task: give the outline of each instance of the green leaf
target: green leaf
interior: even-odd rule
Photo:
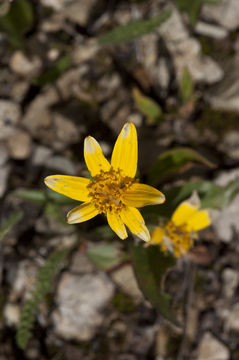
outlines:
[[[116,247],[112,245],[100,245],[87,249],[86,254],[91,262],[95,265],[100,269],[105,270],[107,270],[114,266],[118,264],[122,258],[122,255]]]
[[[19,190],[14,194],[18,197],[25,200],[41,205],[46,203],[47,202],[52,202],[61,205],[74,205],[77,203],[76,201],[56,192],[44,190],[39,190],[21,189],[23,190]]]
[[[152,99],[144,95],[137,88],[133,88],[133,95],[135,103],[138,109],[147,117],[146,121],[148,125],[158,123],[162,120],[162,112],[161,108],[157,102],[156,102]]]
[[[190,73],[186,67],[185,67],[183,72],[182,77],[180,81],[179,88],[181,96],[183,103],[186,103],[189,99],[191,96],[193,92],[193,82]]]
[[[204,0],[204,3],[207,4],[213,4],[211,5],[215,4],[218,4],[222,1],[220,0]]]
[[[33,83],[38,86],[43,86],[50,83],[54,83],[63,73],[69,69],[72,63],[71,57],[68,55],[63,56],[63,57],[56,61],[54,65],[47,71],[33,80]]]
[[[30,1],[24,0],[18,0],[12,2],[9,12],[4,16],[0,17],[0,30],[8,34],[9,36],[9,40],[13,47],[22,48],[24,43],[24,35],[29,31],[30,31],[33,25],[34,18],[32,6]]]
[[[157,184],[164,181],[169,179],[177,174],[182,172],[192,166],[192,163],[199,163],[212,168],[216,166],[204,157],[194,150],[186,147],[179,147],[166,151],[159,156],[154,165],[149,175],[149,182],[153,184]]]
[[[7,232],[11,230],[14,225],[15,225],[22,219],[23,215],[22,211],[17,211],[13,213],[12,213],[9,218],[8,218],[1,223],[0,230],[0,241],[2,240],[7,233]]]
[[[196,23],[199,16],[202,5],[204,0],[192,0],[194,1],[188,0],[175,0],[175,2],[180,11],[185,12],[187,13],[193,25]]]
[[[173,266],[176,264],[176,259],[171,255],[167,255],[162,252],[158,246],[150,246],[145,249],[144,244],[140,243],[137,245],[131,245],[131,250],[132,262],[134,269],[137,281],[140,288],[144,295],[150,302],[159,312],[163,317],[177,325],[178,325],[177,320],[176,320],[171,308],[171,300],[170,296],[163,291],[163,284],[166,272]]]
[[[237,179],[232,181],[227,185],[223,187],[215,185],[213,189],[204,196],[201,201],[201,204],[203,208],[214,208],[221,209],[229,205],[230,203],[233,199],[239,192],[239,180]]]
[[[17,329],[16,340],[18,346],[23,350],[24,350],[31,335],[31,332],[36,314],[37,314],[39,305],[44,299],[47,294],[51,289],[51,285],[55,276],[70,250],[71,249],[63,249],[56,252],[50,255],[50,256],[40,270],[37,276],[36,282],[34,288],[24,306],[23,310],[21,314],[20,321]]]
[[[62,215],[61,210],[61,206],[58,204],[52,202],[48,202],[45,207],[44,210],[45,215],[49,216],[53,218],[59,222],[59,223],[64,225],[67,226],[67,223],[65,217]]]
[[[103,45],[112,44],[118,44],[130,41],[147,33],[152,32],[156,28],[166,21],[171,15],[171,11],[169,10],[164,12],[159,16],[152,18],[148,20],[141,20],[133,21],[123,26],[116,27],[116,28],[102,36],[98,40],[99,44]]]

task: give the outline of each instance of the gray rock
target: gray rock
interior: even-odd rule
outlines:
[[[12,303],[22,298],[26,300],[35,283],[37,273],[39,268],[36,264],[29,260],[22,260],[18,265],[18,269],[17,267],[16,273],[8,274],[14,278],[10,279],[12,281],[12,285],[10,293],[9,299]]]
[[[219,149],[224,152],[231,158],[238,160],[239,158],[239,131],[231,131],[227,133],[226,133],[223,138],[221,143],[219,145]]]
[[[203,6],[201,16],[202,16],[208,19],[208,20],[216,22],[224,27],[229,30],[236,30],[236,29],[239,25],[239,4],[238,0],[222,0],[216,4],[204,5]]]
[[[238,67],[239,55],[237,54],[234,58],[230,59],[224,66],[225,75],[223,79],[216,85],[212,87],[210,91],[206,94],[206,98],[213,108],[221,110],[234,111],[239,112],[239,71]]]
[[[7,140],[7,145],[9,150],[10,156],[14,159],[22,160],[28,158],[31,152],[32,141],[30,135],[26,131],[19,129],[18,129],[13,133],[15,134],[10,135]]]
[[[238,271],[234,270],[230,268],[225,268],[222,273],[223,287],[222,286],[223,293],[226,299],[232,299],[239,282],[239,275]]]
[[[58,288],[56,300],[58,307],[53,313],[52,317],[56,334],[66,339],[74,339],[82,341],[90,340],[96,332],[98,327],[103,323],[104,319],[103,310],[112,298],[114,291],[114,286],[107,276],[103,273],[80,275],[65,273],[61,280]]]
[[[172,56],[175,67],[177,78],[179,81],[181,78],[185,67],[188,69],[194,81],[204,82],[212,84],[222,79],[223,75],[223,71],[216,62],[207,56],[202,55],[201,48],[199,41],[189,35],[189,33],[185,25],[179,12],[172,6],[172,14],[168,20],[159,27],[158,32],[167,45],[167,47]]]
[[[9,63],[10,69],[18,75],[28,78],[33,78],[31,77],[36,76],[40,73],[42,64],[41,59],[37,56],[35,55],[30,58],[26,57],[26,55],[20,50],[16,51],[15,51],[11,58]]]
[[[64,157],[60,156],[53,156],[46,161],[45,166],[45,167],[49,169],[53,169],[61,173],[63,173],[71,175],[77,175],[76,167],[74,163],[70,160]]]
[[[87,26],[91,16],[93,8],[97,5],[97,0],[86,0],[88,1],[82,0],[76,0],[68,4],[64,9],[64,16],[74,22],[82,26]]]
[[[19,105],[11,101],[5,100],[0,100],[0,139],[4,139],[4,140],[9,136],[14,133],[17,124],[20,118],[21,113]]]
[[[228,315],[226,321],[226,328],[229,330],[236,331],[234,332],[239,332],[239,303],[237,303],[233,305],[228,313]]]
[[[20,309],[19,305],[10,303],[7,303],[4,308],[3,313],[4,318],[7,325],[10,326],[15,326],[18,324],[20,317]]]
[[[232,238],[235,231],[239,233],[239,224],[238,220],[239,208],[239,195],[236,195],[232,202],[227,207],[223,209],[213,222],[213,226],[215,231],[220,239],[224,242],[231,242]],[[224,172],[221,173],[216,180],[216,184],[223,186],[227,185],[229,182],[238,178],[239,180],[239,169],[236,170]]]
[[[134,273],[131,265],[130,264],[126,264],[125,266],[120,267],[120,268],[113,271],[111,275],[113,280],[120,289],[124,292],[130,296],[137,302],[138,302],[142,301],[143,297],[141,292],[136,281]]]
[[[72,259],[72,264],[71,262],[70,270],[75,273],[90,273],[94,271],[94,267],[92,263],[89,260],[87,256],[83,253],[79,251],[77,251],[74,255]]]
[[[199,345],[198,351],[197,360],[229,360],[230,356],[230,354],[229,349],[209,332],[206,332],[203,336]]]
[[[6,164],[0,168],[0,198],[4,195],[5,191],[6,191],[8,178],[10,171],[10,166]]]
[[[198,21],[195,27],[196,34],[197,33],[201,35],[211,37],[215,39],[223,39],[227,37],[228,35],[228,31],[221,27],[216,25],[207,23],[202,21]]]
[[[39,145],[34,148],[34,149],[31,160],[33,165],[36,166],[41,166],[45,164],[46,160],[50,158],[52,155],[52,151],[50,148],[43,146]]]

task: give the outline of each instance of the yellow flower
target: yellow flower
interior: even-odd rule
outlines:
[[[137,170],[138,153],[137,134],[135,126],[131,123],[126,123],[120,133],[114,147],[110,164],[103,154],[99,144],[93,137],[87,136],[84,142],[84,156],[86,164],[93,178],[93,181],[86,178],[61,175],[56,175],[48,176],[45,180],[46,185],[53,190],[65,195],[76,200],[83,201],[83,203],[70,211],[67,215],[67,222],[70,224],[80,223],[88,220],[101,213],[106,214],[109,225],[114,232],[122,239],[128,237],[125,224],[132,233],[136,235],[144,241],[150,241],[150,235],[142,216],[136,207],[142,207],[146,205],[160,204],[165,201],[165,196],[158,190],[148,185],[137,183],[134,178]]]
[[[208,210],[200,210],[200,200],[197,194],[193,193],[190,199],[183,202],[177,207],[172,216],[172,217],[164,227],[158,227],[154,229],[151,235],[151,244],[160,244],[162,251],[169,251],[174,254],[175,257],[178,257],[187,253],[192,246],[194,241],[197,237],[197,231],[207,227],[211,224],[211,221]]]

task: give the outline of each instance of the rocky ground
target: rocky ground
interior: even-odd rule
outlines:
[[[69,206],[47,206],[44,200],[31,199],[26,190],[45,190],[43,179],[50,174],[85,175],[86,171],[83,159],[83,139],[89,134],[98,139],[106,156],[109,156],[118,133],[126,121],[131,121],[136,125],[139,135],[139,173],[144,180],[160,152],[178,146],[191,147],[216,164],[216,169],[200,168],[160,185],[160,189],[169,188],[173,183],[199,179],[209,180],[222,186],[239,177],[239,0],[221,0],[219,4],[203,4],[197,23],[193,25],[186,14],[178,10],[173,1],[163,0],[128,1],[64,0],[31,0],[30,4],[32,13],[26,31],[20,21],[19,36],[12,30],[6,31],[0,21],[0,127],[0,213],[2,221],[15,211],[21,210],[23,217],[1,241],[0,264],[0,359],[137,360],[230,360],[239,360],[239,241],[239,195],[226,207],[217,214],[212,226],[202,232],[200,244],[188,259],[180,259],[167,280],[183,327],[178,328],[166,322],[144,298],[137,285],[131,264],[128,259],[106,271],[100,270],[86,257],[86,249],[109,242],[104,230],[105,219],[100,217],[79,226],[66,226],[64,218]],[[16,346],[15,335],[21,310],[34,284],[37,272],[52,251],[73,245],[73,249],[63,264],[45,301],[39,307],[32,336],[24,352]],[[123,25],[134,20],[154,17],[169,7],[172,11],[170,18],[154,31],[128,43],[113,46],[98,46],[96,38],[118,25]],[[150,121],[135,103],[134,88],[155,101],[161,107],[163,115],[161,121]],[[194,89],[190,98],[184,103],[180,94],[180,83],[185,67],[189,72]],[[116,247],[123,251],[126,245],[110,234]],[[24,188],[25,196],[18,195]]]

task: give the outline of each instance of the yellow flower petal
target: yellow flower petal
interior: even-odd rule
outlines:
[[[165,232],[162,227],[158,227],[154,229],[151,234],[151,243],[154,244],[159,244],[163,242]]]
[[[88,195],[89,192],[87,188],[91,181],[89,179],[85,178],[72,176],[62,175],[51,175],[53,176],[49,176],[44,179],[46,185],[53,190],[57,192],[67,196],[70,198],[80,201],[85,201],[89,200]]]
[[[115,170],[120,169],[122,170],[124,176],[128,176],[134,178],[137,170],[138,154],[137,134],[135,126],[131,123],[126,123],[120,133],[115,144],[113,151],[111,160],[111,164]]]
[[[195,206],[191,205],[188,201],[184,201],[178,206],[174,212],[171,220],[172,220],[175,225],[179,226],[187,222],[188,219],[198,211],[198,208]]]
[[[164,202],[165,201],[165,197],[163,193],[151,186],[145,184],[135,183],[126,192],[122,197],[122,201],[128,206],[135,207],[142,207],[148,205],[160,204]]]
[[[93,177],[98,174],[99,174],[101,170],[105,171],[109,171],[110,169],[110,165],[108,161],[104,156],[102,152],[101,148],[97,141],[96,141],[93,137],[89,136],[85,138],[84,145],[84,156],[86,164],[90,172]]]
[[[209,214],[207,210],[202,210],[197,212],[189,218],[186,222],[187,230],[190,232],[195,232],[200,230],[210,225],[211,224],[211,220]]]
[[[128,237],[127,232],[122,220],[121,219],[119,215],[108,211],[107,214],[107,218],[109,225],[114,232],[122,239],[124,239]]]
[[[88,203],[86,202],[68,212],[67,217],[67,222],[70,224],[80,223],[88,220],[94,217],[99,214],[99,211],[96,209],[92,203]]]
[[[135,208],[131,207],[125,207],[120,213],[121,218],[124,223],[129,229],[131,232],[143,240],[147,242],[150,240],[150,235],[143,218],[139,211]]]

